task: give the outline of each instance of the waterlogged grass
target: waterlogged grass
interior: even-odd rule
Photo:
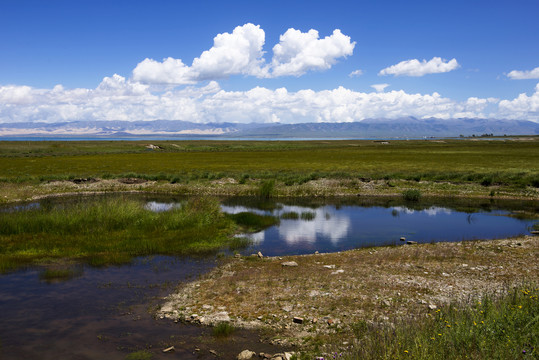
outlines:
[[[115,198],[51,209],[37,209],[2,214],[0,218],[0,271],[4,272],[21,265],[45,259],[74,258],[82,259],[92,265],[98,266],[113,263],[128,263],[133,257],[156,254],[189,255],[211,252],[225,246],[236,248],[246,245],[246,241],[231,236],[242,226],[257,227],[265,226],[272,220],[252,215],[247,220],[245,216],[228,216],[221,212],[218,201],[210,198],[198,198],[189,200],[182,207],[163,212],[153,212],[147,209],[139,202],[121,198]]]
[[[64,268],[59,269],[46,269],[40,273],[39,278],[43,281],[50,283],[54,282],[65,281],[73,278],[80,275],[82,272],[78,269]]]
[[[275,225],[279,223],[279,219],[273,216],[265,215],[259,215],[254,213],[246,212],[239,212],[241,213],[226,215],[235,221],[234,222],[243,228],[247,232],[256,232],[268,227]]]
[[[154,354],[147,350],[141,350],[139,351],[133,352],[129,354],[125,357],[125,360],[150,360],[154,358]]]
[[[354,330],[360,345],[354,354],[346,358],[359,359],[488,359],[539,359],[539,289],[531,286],[515,290],[501,299],[497,299],[487,296],[465,307],[450,306],[433,311],[424,319],[418,319],[397,325],[394,329],[382,328],[362,322],[355,325]]]
[[[213,328],[213,335],[216,337],[227,337],[232,334],[235,330],[234,326],[227,322],[222,322],[218,324]]]

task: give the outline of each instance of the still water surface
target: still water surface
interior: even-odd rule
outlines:
[[[497,208],[481,209],[464,211],[445,206],[432,205],[409,207],[404,204],[386,206],[334,205],[324,205],[317,207],[277,204],[275,209],[263,210],[254,206],[224,205],[223,210],[228,213],[253,212],[281,217],[280,224],[257,233],[246,235],[253,240],[252,251],[260,251],[270,256],[311,253],[315,251],[332,252],[364,247],[395,245],[402,244],[400,238],[421,243],[445,241],[457,241],[479,239],[493,239],[528,234],[534,221],[512,217],[512,211]],[[287,219],[291,214],[297,214],[299,219]]]

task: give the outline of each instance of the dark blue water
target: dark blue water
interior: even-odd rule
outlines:
[[[259,251],[269,256],[312,253],[316,251],[323,252],[332,252],[364,247],[392,245],[402,244],[400,238],[421,243],[427,243],[443,241],[458,241],[480,239],[494,239],[515,236],[530,233],[531,227],[537,220],[511,218],[512,211],[495,209],[487,211],[478,210],[470,213],[446,207],[433,205],[420,209],[414,209],[401,205],[385,207],[379,206],[362,207],[358,205],[348,206],[325,205],[319,207],[278,204],[275,210],[261,210],[260,208],[237,205],[222,207],[225,212],[234,213],[249,211],[261,214],[269,214],[279,217],[287,213],[297,213],[301,217],[296,220],[281,219],[279,224],[257,233],[244,235],[253,240],[253,246],[245,251]],[[310,214],[311,220],[302,220],[301,214]]]

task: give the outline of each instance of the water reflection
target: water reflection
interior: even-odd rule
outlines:
[[[153,201],[148,201],[144,206],[145,209],[155,212],[162,212],[171,210],[176,208],[180,208],[181,207],[181,203],[177,203],[175,202],[169,203]]]
[[[421,210],[417,210],[406,208],[408,207],[400,206],[396,206],[391,208],[399,214],[401,213],[408,214],[413,214],[417,212],[422,212],[430,216],[435,216],[439,214],[451,214],[453,210],[442,207],[432,206],[429,208]]]
[[[281,203],[267,209],[267,203],[262,209],[253,204],[243,205],[228,204],[221,207],[227,213],[251,212],[259,214],[271,215],[281,218],[280,224],[257,233],[246,235],[253,240],[253,246],[245,252],[260,251],[268,255],[303,254],[318,251],[324,252],[339,251],[353,248],[369,246],[398,245],[401,237],[422,243],[428,242],[499,238],[527,234],[534,220],[518,219],[509,216],[511,211],[492,209],[485,210],[477,209],[454,209],[443,206],[421,206],[417,204],[413,207],[400,204],[393,206],[324,205],[316,206],[287,205]],[[312,214],[306,218],[301,214]]]

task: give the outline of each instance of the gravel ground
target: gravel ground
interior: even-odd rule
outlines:
[[[361,321],[390,326],[399,321],[423,316],[449,304],[465,304],[485,294],[499,295],[518,285],[539,282],[539,237],[527,236],[511,239],[411,245],[393,247],[367,248],[336,253],[304,255],[280,258],[255,256],[226,259],[223,264],[202,278],[183,286],[166,298],[165,303],[157,313],[158,317],[211,326],[223,321],[229,321],[237,327],[264,329],[266,336],[264,341],[307,349],[311,346],[314,340],[324,336],[324,341],[345,350],[354,344],[353,326]]]

